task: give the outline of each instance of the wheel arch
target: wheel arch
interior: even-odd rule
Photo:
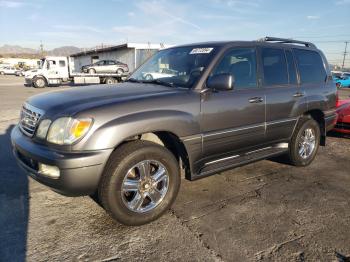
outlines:
[[[325,146],[326,142],[326,131],[325,120],[325,116],[322,110],[318,109],[313,109],[304,113],[304,116],[308,116],[315,120],[318,124],[320,128],[321,136],[320,144],[321,146]]]
[[[113,149],[116,150],[122,145],[131,141],[140,140],[149,141],[157,144],[166,148],[174,155],[178,162],[179,166],[183,171],[186,179],[190,180],[191,172],[191,167],[187,150],[185,146],[177,135],[171,132],[167,131],[156,131],[152,132],[141,133],[137,135],[134,135],[125,139],[117,146]]]

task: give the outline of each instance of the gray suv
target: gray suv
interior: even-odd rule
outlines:
[[[28,99],[23,105],[20,122],[12,131],[11,138],[14,152],[19,164],[34,179],[60,193],[72,196],[93,195],[110,215],[121,223],[128,225],[141,225],[156,219],[172,205],[179,190],[182,170],[186,179],[194,180],[245,164],[279,155],[286,155],[293,166],[307,166],[313,161],[320,145],[325,145],[326,132],[334,126],[336,119],[336,90],[325,56],[311,43],[285,39],[267,37],[258,41],[244,42],[210,42],[173,47],[159,51],[131,75],[125,83],[118,84],[114,87],[94,86],[36,95]],[[151,74],[151,79],[145,77]]]

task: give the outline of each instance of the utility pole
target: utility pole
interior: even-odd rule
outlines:
[[[44,55],[44,47],[42,41],[40,41],[40,56],[43,57]]]
[[[346,41],[345,44],[345,49],[343,55],[342,69],[344,69],[345,60],[347,53],[347,49],[348,41]]]

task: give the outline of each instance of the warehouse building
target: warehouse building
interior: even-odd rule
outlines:
[[[159,50],[167,47],[169,47],[163,44],[153,44],[149,43],[145,44],[137,43],[127,43],[119,45],[112,46],[84,51],[71,55],[74,61],[74,72],[80,72],[82,67],[82,66],[94,63],[101,60],[115,60],[119,61],[128,65],[130,73],[132,71],[145,61],[148,58]]]

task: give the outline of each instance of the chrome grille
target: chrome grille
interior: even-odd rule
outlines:
[[[29,103],[25,103],[22,108],[20,116],[20,119],[19,126],[23,133],[31,137],[33,136],[40,119],[44,112],[41,110],[28,104]]]

